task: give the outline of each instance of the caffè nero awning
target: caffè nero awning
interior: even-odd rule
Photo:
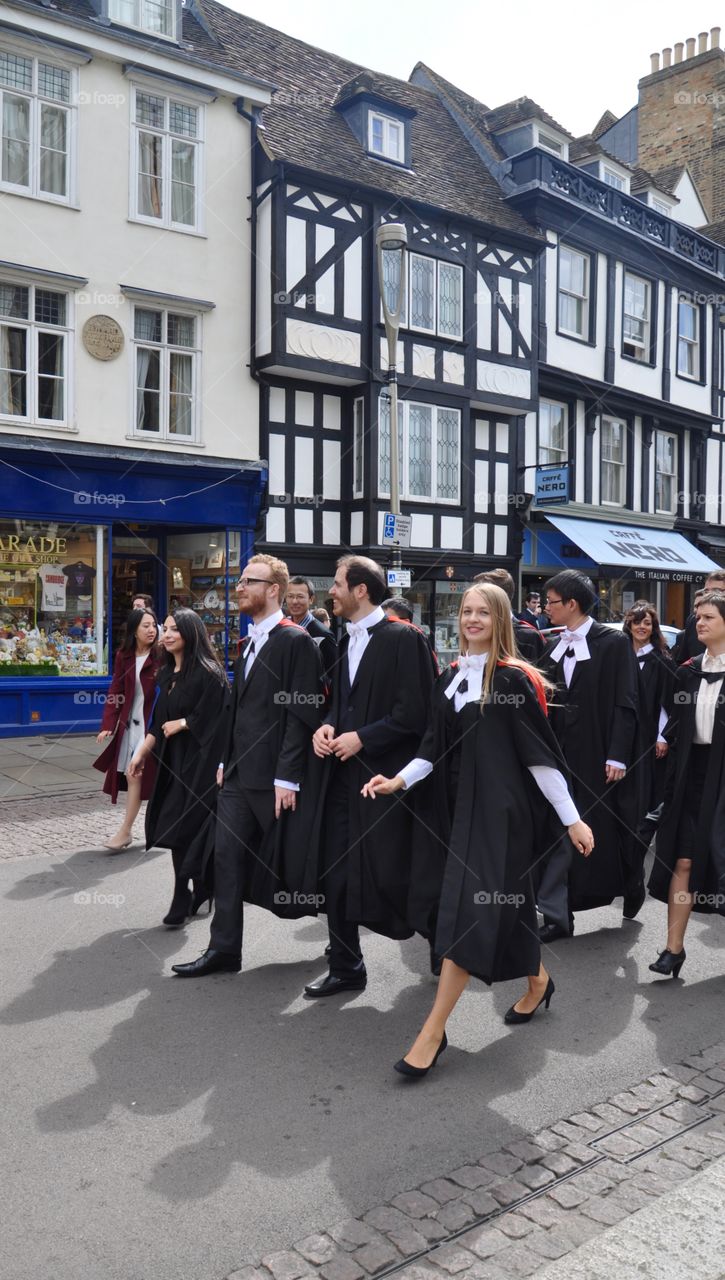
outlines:
[[[691,582],[704,577],[719,566],[681,534],[673,531],[555,516],[547,513],[546,518],[569,541],[604,570],[622,576],[670,581]]]

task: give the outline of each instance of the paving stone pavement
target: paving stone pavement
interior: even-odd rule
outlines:
[[[696,1178],[698,1173],[725,1156],[725,1043],[720,1043],[652,1076],[583,1113],[577,1113],[503,1149],[396,1196],[390,1203],[373,1208],[360,1219],[347,1219],[299,1241],[292,1250],[269,1252],[254,1266],[245,1265],[227,1275],[226,1280],[356,1280],[393,1275],[399,1280],[514,1280],[518,1277],[557,1275],[556,1260],[574,1259],[577,1249],[631,1216]],[[667,1254],[667,1229],[662,1225],[660,1274]],[[658,1258],[652,1255],[653,1270],[644,1274],[658,1275]]]
[[[26,799],[4,799],[0,804],[2,815],[0,822],[0,859],[5,860],[41,854],[53,856],[59,853],[101,848],[118,828],[123,811],[122,800],[113,807],[109,797],[100,793],[100,786],[94,791],[61,795],[48,794]],[[134,841],[141,849],[144,837],[143,821],[145,809],[144,804],[134,826]]]

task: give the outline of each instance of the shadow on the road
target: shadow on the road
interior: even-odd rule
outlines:
[[[72,1086],[36,1112],[40,1132],[85,1131],[111,1122],[118,1107],[140,1123],[177,1116],[173,1126],[154,1135],[154,1150],[162,1152],[148,1174],[147,1188],[178,1206],[202,1200],[222,1187],[237,1167],[258,1172],[261,1179],[291,1179],[322,1166],[340,1199],[357,1215],[371,1205],[361,1203],[361,1171],[379,1168],[381,1147],[387,1153],[373,1202],[447,1171],[451,1152],[469,1151],[471,1160],[522,1135],[520,1127],[506,1119],[506,1100],[522,1092],[531,1132],[547,1096],[547,1070],[558,1055],[567,1056],[575,1080],[577,1056],[586,1062],[587,1078],[595,1076],[597,1056],[627,1031],[638,994],[649,1002],[642,1029],[657,1036],[660,1062],[674,1061],[683,1054],[683,1022],[692,1003],[718,1002],[725,988],[723,977],[692,984],[637,983],[638,921],[581,934],[546,949],[545,961],[558,987],[549,1012],[541,1011],[529,1025],[506,1029],[500,1017],[524,984],[508,983],[489,992],[476,982],[450,1022],[450,1049],[424,1086],[412,1088],[392,1073],[392,1064],[409,1046],[432,1003],[435,987],[427,971],[429,949],[419,939],[399,944],[399,955],[411,981],[393,996],[376,974],[386,969],[401,974],[396,944],[366,938],[371,982],[364,996],[307,1002],[300,999],[303,984],[323,972],[324,920],[285,925],[257,914],[244,973],[183,982],[166,974],[168,960],[203,950],[208,940],[206,916],[179,933],[154,929],[113,928],[87,945],[57,951],[51,963],[0,1017],[5,1025],[25,1024],[70,1012],[82,1016],[136,998],[136,1006],[89,1057],[96,1078],[78,1088]],[[115,875],[119,862],[80,855],[68,860],[85,883]],[[267,940],[287,928],[289,963],[255,964]],[[481,1020],[474,1037],[483,1047],[475,1053],[459,1049],[463,1018],[470,1033],[472,1015]],[[320,954],[300,956],[299,943],[320,943]],[[311,1220],[300,1225],[299,1236],[326,1224]],[[37,895],[56,887],[33,876]]]
[[[170,886],[172,873],[168,850],[152,849],[146,853],[141,840],[128,849],[116,854],[94,848],[79,850],[69,856],[61,854],[40,871],[35,871],[19,881],[6,893],[5,898],[11,901],[20,901],[47,897],[60,898],[69,896],[83,890],[88,891],[114,877],[128,874],[134,870],[139,862],[164,856],[169,858]]]

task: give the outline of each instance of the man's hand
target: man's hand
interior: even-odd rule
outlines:
[[[224,770],[222,766],[217,768],[216,779],[216,783],[219,788],[222,788],[224,779]]]
[[[297,794],[294,790],[275,785],[275,818],[279,818],[283,810],[295,810]]]
[[[314,753],[319,757],[323,758],[332,754],[332,749],[331,744],[335,738],[335,730],[333,726],[328,724],[322,724],[315,732],[312,739]]]
[[[588,857],[592,851],[594,846],[594,839],[592,830],[587,824],[580,820],[568,827],[568,833],[571,840],[575,847],[584,857]]]
[[[605,767],[605,774],[607,783],[617,782],[621,780],[625,777],[626,769],[620,768],[607,764]]]
[[[656,741],[655,750],[656,759],[662,759],[667,756],[669,748],[667,741]]]
[[[338,737],[332,739],[331,746],[332,751],[337,757],[342,762],[346,761],[359,752],[362,749],[363,743],[356,731],[351,731],[342,734]]]

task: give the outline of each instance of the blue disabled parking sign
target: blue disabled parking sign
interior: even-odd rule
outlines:
[[[384,519],[384,541],[392,541],[395,537],[395,515],[392,513],[386,513]]]

